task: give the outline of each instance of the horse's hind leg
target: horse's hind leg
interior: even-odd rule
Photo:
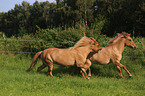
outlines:
[[[33,58],[32,62],[29,69],[25,71],[27,72],[31,71],[34,66],[37,62],[38,59],[43,51],[39,51],[41,52],[37,52]]]
[[[47,66],[43,63],[43,66],[42,64],[39,68],[38,66],[37,72],[39,72]]]
[[[48,68],[48,73],[52,78],[53,76],[52,72],[53,68],[53,63],[49,63]]]
[[[72,73],[70,74],[73,75],[74,75],[74,72],[79,68],[76,66],[74,66],[74,69]]]

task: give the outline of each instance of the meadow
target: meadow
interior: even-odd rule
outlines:
[[[90,80],[84,79],[79,72],[78,69],[72,77],[71,73],[74,68],[72,67],[61,67],[57,65],[54,65],[53,72],[54,78],[50,77],[47,73],[47,68],[38,73],[36,71],[41,64],[40,60],[38,63],[33,69],[33,70],[28,73],[26,71],[29,67],[31,63],[34,54],[25,53],[5,53],[1,51],[26,52],[37,52],[45,49],[49,47],[53,47],[66,48],[74,45],[74,43],[62,43],[67,41],[75,42],[81,38],[84,31],[79,29],[78,30],[74,29],[64,31],[60,32],[57,30],[42,30],[38,31],[36,35],[25,35],[21,37],[10,37],[12,38],[3,37],[0,42],[0,96],[145,96],[145,45],[144,47],[145,42],[144,38],[138,37],[140,38],[132,38],[137,45],[137,49],[135,50],[126,47],[123,53],[123,57],[121,63],[126,66],[126,67],[131,73],[133,77],[129,78],[128,74],[122,69],[123,74],[124,78],[120,78],[119,73],[115,65],[111,64],[105,65],[100,65],[92,64],[91,68],[92,70],[92,76]],[[106,45],[112,38],[101,35],[98,33],[94,35],[94,31],[87,30],[86,34],[95,38],[99,42],[102,47]],[[44,41],[64,41],[61,43],[59,42],[38,42],[43,40]],[[137,58],[142,57],[144,58]]]
[[[73,69],[73,67],[61,67],[57,65],[54,66],[54,68],[53,72],[54,78],[51,77],[47,75],[47,68],[46,68],[39,73],[36,72],[37,69],[41,64],[40,60],[37,65],[33,68],[33,70],[28,73],[26,71],[29,67],[32,59],[31,56],[24,56],[20,54],[1,54],[0,57],[0,62],[1,60],[0,67],[0,96],[71,96],[123,96],[144,96],[145,94],[145,61],[144,59],[140,59],[132,60],[130,58],[126,58],[124,57],[121,61],[121,63],[125,65],[134,77],[130,78],[129,78],[127,73],[123,70],[122,69],[124,78],[120,78],[119,73],[115,65],[111,64],[102,66],[103,65],[97,65],[93,64],[91,67],[92,71],[92,76],[90,80],[84,79],[79,72],[79,70],[76,71],[74,75],[70,75]]]

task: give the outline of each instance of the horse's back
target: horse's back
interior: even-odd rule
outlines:
[[[60,64],[61,65],[65,65],[63,66],[67,65],[65,66],[70,65],[74,65],[75,59],[75,57],[73,51],[72,51],[68,49],[53,48],[48,48],[50,49],[45,50],[45,55],[44,53],[45,57],[45,58],[49,59],[54,63]]]

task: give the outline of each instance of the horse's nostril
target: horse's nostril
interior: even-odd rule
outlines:
[[[137,47],[133,47],[134,51],[136,48]]]

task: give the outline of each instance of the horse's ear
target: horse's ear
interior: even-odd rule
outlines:
[[[119,37],[123,37],[123,34],[119,33],[117,33],[118,38]]]
[[[93,43],[97,44],[98,42],[92,37],[89,38],[93,41]]]
[[[130,38],[130,34],[124,32],[124,34],[123,32],[124,37],[128,37],[129,36]]]

